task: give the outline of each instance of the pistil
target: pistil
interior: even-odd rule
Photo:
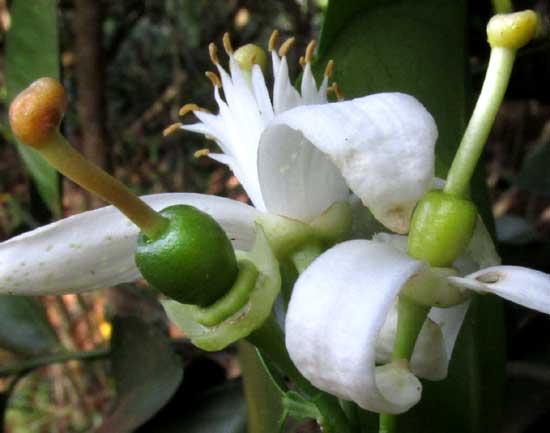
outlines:
[[[41,78],[33,83],[26,89],[20,93],[10,106],[9,116],[13,133],[21,142],[35,149],[55,168],[61,173],[82,187],[115,206],[133,222],[150,238],[155,238],[167,227],[167,220],[142,201],[120,182],[89,161],[81,154],[73,148],[59,131],[59,127],[65,111],[67,103],[65,92],[63,87],[58,81],[51,78]]]

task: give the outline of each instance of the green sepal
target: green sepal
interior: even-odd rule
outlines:
[[[430,191],[425,195],[416,208],[413,215],[408,241],[408,252],[413,257],[427,262],[434,267],[448,267],[459,257],[466,248],[473,234],[477,219],[477,210],[474,204],[469,200],[450,195],[440,191]]]
[[[350,205],[346,202],[339,202],[334,204],[321,214],[308,223],[286,217],[269,214],[264,214],[258,217],[256,221],[264,230],[275,253],[278,259],[282,260],[289,257],[292,253],[306,244],[317,241],[321,241],[328,247],[349,237],[351,233],[352,223],[352,210]]]
[[[237,311],[246,305],[251,291],[256,283],[259,273],[254,264],[247,260],[241,260],[238,262],[239,272],[235,281],[231,289],[214,303],[207,307],[192,306],[192,311],[194,319],[199,323],[206,326],[212,326],[217,325],[231,316]]]
[[[214,326],[205,326],[195,320],[193,306],[176,302],[172,300],[163,301],[163,305],[170,320],[187,335],[195,346],[207,351],[216,351],[221,350],[234,342],[247,336],[262,325],[271,313],[272,307],[280,291],[281,281],[278,262],[271,248],[267,238],[261,227],[257,225],[256,236],[254,246],[250,252],[237,251],[237,257],[239,261],[248,260],[255,266],[259,273],[247,303],[224,321]]]

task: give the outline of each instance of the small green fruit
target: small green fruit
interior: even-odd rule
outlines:
[[[467,246],[473,233],[477,219],[477,211],[475,205],[469,200],[449,195],[441,191],[431,191],[426,194],[416,207],[412,219],[408,242],[408,250],[410,255],[417,259],[427,261],[432,267],[449,267],[457,259]]]
[[[224,295],[232,286],[238,274],[238,267],[234,251],[231,243],[221,226],[209,215],[191,206],[185,205],[176,205],[164,209],[159,213],[169,221],[166,229],[155,239],[151,239],[140,232],[135,255],[135,261],[144,278],[155,288],[172,299],[185,304],[192,304],[204,307],[213,303]]]

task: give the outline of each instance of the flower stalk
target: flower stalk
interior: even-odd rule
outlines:
[[[415,211],[409,241],[409,254],[416,258],[427,261],[430,266],[449,266],[460,254],[471,237],[476,219],[475,206],[473,213],[462,202],[457,209],[448,209],[447,203],[452,203],[453,198],[468,199],[471,179],[504,97],[510,78],[517,51],[531,40],[535,33],[537,22],[537,15],[530,10],[519,13],[493,16],[487,27],[488,40],[491,47],[491,52],[488,68],[481,92],[463,137],[449,171],[446,184],[436,206],[430,206],[430,197],[420,204]],[[398,322],[397,333],[392,357],[393,361],[403,359],[410,360],[421,328],[429,313],[429,308],[415,303],[401,295],[398,300]],[[379,433],[394,433],[397,429],[397,421],[394,415],[380,414]],[[465,239],[450,239],[453,233],[457,233]],[[465,227],[463,216],[469,214],[468,222]],[[455,249],[445,244],[450,240]],[[442,255],[445,263],[441,262]]]
[[[534,35],[537,27],[537,15],[532,11],[528,10],[518,13],[494,16],[490,21],[487,27],[488,40],[491,47],[491,52],[487,71],[481,92],[458,150],[450,169],[444,191],[449,194],[465,198],[469,192],[469,184],[475,168],[480,157],[501,104],[509,82],[517,50],[529,42]]]

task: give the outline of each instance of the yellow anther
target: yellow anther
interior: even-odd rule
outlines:
[[[210,113],[210,111],[204,108],[200,107],[197,104],[191,103],[183,105],[180,109],[179,112],[179,116],[184,116],[190,112],[195,111],[199,111],[203,112]]]
[[[218,65],[219,63],[218,50],[216,45],[214,44],[216,43],[211,42],[208,47],[209,51],[209,55],[211,60],[214,65]]]
[[[304,56],[300,56],[299,60],[299,64],[304,68],[306,64],[306,61]]]
[[[227,31],[223,36],[223,45],[226,52],[229,55],[233,54],[233,48],[231,42],[230,35]]]
[[[276,46],[278,42],[279,35],[279,31],[278,30],[274,30],[271,35],[269,39],[268,46],[268,51],[271,52],[271,51],[275,50]]]
[[[178,130],[183,126],[182,123],[177,122],[170,125],[163,130],[163,136],[166,137],[172,134]]]
[[[295,38],[293,37],[291,37],[284,42],[279,49],[278,53],[280,57],[284,57],[295,42]]]
[[[344,96],[339,85],[335,82],[333,82],[327,89],[327,93],[334,93],[338,101],[340,101],[344,100]]]
[[[310,63],[313,57],[314,52],[316,47],[316,42],[315,40],[311,40],[308,45],[306,49],[305,55],[305,59],[306,63]]]
[[[213,86],[216,87],[221,88],[222,86],[221,80],[217,74],[211,71],[206,71],[205,73],[206,77],[210,80]]]
[[[334,61],[331,59],[330,59],[325,69],[324,74],[325,77],[329,78],[332,76],[334,69]]]
[[[209,155],[211,149],[205,148],[195,151],[193,156],[198,159],[199,158],[204,157]]]

